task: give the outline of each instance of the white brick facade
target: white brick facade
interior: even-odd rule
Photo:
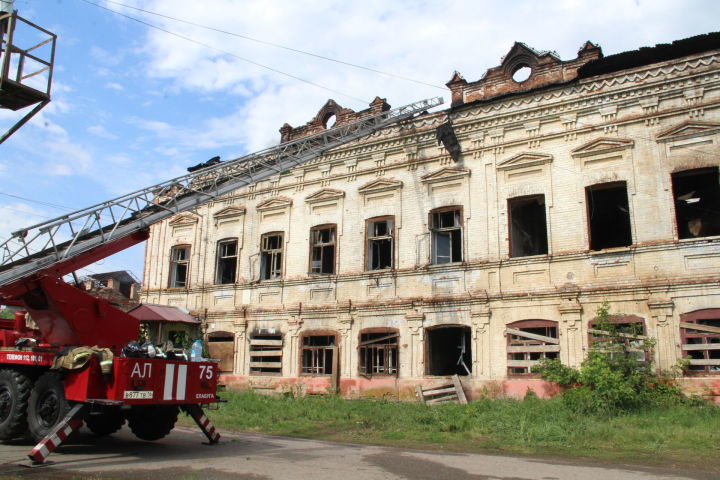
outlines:
[[[563,62],[515,47],[502,63],[508,76],[511,62],[534,67],[526,91],[497,91],[504,84],[498,79],[491,94],[476,95],[487,80],[467,84],[458,74],[448,85],[454,93],[451,109],[421,116],[330,152],[307,164],[153,227],[146,249],[143,302],[184,306],[202,318],[208,332],[229,332],[235,344],[232,372],[227,372],[227,382],[277,390],[297,387],[319,392],[337,386],[347,395],[359,392],[411,396],[417,383],[431,383],[445,374],[435,374],[447,355],[455,362],[465,341],[467,369],[463,382],[471,394],[486,389],[520,395],[530,386],[545,395],[544,384],[527,375],[509,375],[508,324],[525,320],[553,321],[562,362],[579,366],[589,346],[588,325],[602,301],[609,300],[611,312],[642,318],[648,335],[656,338],[655,361],[667,369],[682,356],[681,315],[720,307],[720,236],[683,237],[677,226],[672,174],[688,171],[711,172],[720,165],[720,53],[716,47],[677,58],[543,85],[543,72],[576,70],[591,59]],[[626,188],[627,203],[612,204],[629,215],[629,245],[592,250],[589,226],[606,191],[588,187],[607,184]],[[432,211],[445,207],[460,207],[461,261],[433,265]],[[361,374],[360,351],[366,329],[397,336],[397,373]],[[511,256],[511,236],[519,242],[529,235],[524,227],[542,229],[542,224],[526,223],[516,232],[508,205],[517,205],[520,216],[526,198],[546,215],[547,253]],[[369,270],[367,219],[392,217],[392,268]],[[309,373],[310,352],[303,364],[303,335],[313,332],[335,336],[336,373],[323,375]],[[311,274],[311,228],[323,225],[335,226],[333,274]],[[278,373],[251,373],[251,338],[263,333],[282,339]],[[223,239],[238,239],[236,283],[217,285],[217,244]],[[281,277],[263,280],[261,238],[271,232],[282,232]],[[185,287],[170,288],[171,248],[189,245],[189,270]],[[436,128],[450,120],[462,152],[457,162],[436,141]],[[692,377],[694,385],[714,388],[712,364],[705,377]],[[451,329],[430,339],[437,326],[468,327]],[[544,248],[534,237],[530,248]],[[586,45],[577,59],[595,47]]]

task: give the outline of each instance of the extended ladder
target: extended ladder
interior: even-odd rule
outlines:
[[[315,134],[191,173],[12,233],[11,237],[0,245],[0,288],[79,255],[145,230],[151,225],[233,191],[309,161],[321,155],[327,150],[368,135],[391,124],[407,119],[443,103],[441,96],[424,100],[374,115]]]

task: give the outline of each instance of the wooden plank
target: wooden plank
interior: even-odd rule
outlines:
[[[607,331],[594,329],[588,329],[588,332],[601,335],[612,336],[618,336],[624,338],[636,339],[641,340],[647,340],[648,338],[647,336],[639,335],[635,335],[624,333],[616,332],[618,333],[612,333]]]
[[[443,403],[454,402],[457,400],[457,395],[452,395],[450,396],[433,399],[426,402],[427,405],[434,405]]]
[[[439,395],[443,394],[454,393],[455,391],[455,387],[451,385],[439,387],[428,390],[423,390],[423,395],[426,397]]]
[[[720,343],[716,343],[712,344],[684,344],[680,347],[685,351],[708,350],[720,350]]]
[[[720,359],[686,359],[689,360],[690,365],[712,366],[720,366]]]
[[[359,346],[364,346],[376,343],[390,339],[399,337],[399,334],[395,333],[396,334],[393,334],[375,339],[365,341],[360,343]]]
[[[684,322],[680,322],[679,326],[682,328],[691,329],[705,332],[716,333],[720,333],[720,327],[717,327],[692,323]]]
[[[560,352],[560,345],[529,345],[527,346],[507,346],[507,353],[529,353],[552,352]]]
[[[250,354],[251,357],[281,357],[284,353],[280,350],[267,350],[265,351],[251,351]]]
[[[507,366],[510,367],[530,367],[535,365],[539,363],[539,361],[537,360],[508,360],[507,362]]]
[[[421,402],[425,404],[425,400],[422,388],[420,385],[416,385],[416,393],[418,398]]]
[[[460,404],[467,404],[467,399],[464,392],[462,384],[458,375],[453,375],[452,379],[456,389],[458,399]]]
[[[552,344],[559,344],[559,339],[545,336],[531,333],[525,332],[521,330],[509,328],[506,328],[505,334],[511,334],[522,337],[541,341]]]
[[[219,360],[219,371],[224,372],[233,372],[234,368],[234,341],[227,341],[225,342],[208,342],[207,345],[208,352],[211,358]]]
[[[261,339],[250,339],[250,345],[253,346],[282,346],[283,344],[283,340],[281,339],[277,340]]]
[[[281,368],[282,364],[282,362],[250,362],[250,367],[253,368]]]

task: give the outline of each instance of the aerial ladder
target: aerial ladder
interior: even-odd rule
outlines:
[[[123,346],[137,339],[139,326],[137,319],[68,283],[62,278],[82,268],[147,239],[151,225],[317,158],[327,151],[423,113],[443,103],[442,98],[436,97],[378,113],[236,159],[223,162],[212,162],[187,174],[14,232],[0,246],[0,304],[16,306],[29,313],[35,325],[31,329],[20,311],[14,321],[0,322],[0,440],[10,440],[24,433],[26,426],[38,444],[28,455],[34,463],[40,463],[84,422],[95,433],[111,433],[121,427],[126,419],[134,435],[147,440],[161,438],[173,428],[179,408],[190,415],[213,444],[220,437],[203,412],[202,405],[217,403],[217,368],[213,362],[189,362],[181,360],[132,358],[123,355]],[[93,356],[87,367],[58,374],[51,366],[67,347],[79,346],[107,349],[113,354],[111,374],[101,368],[102,358]]]

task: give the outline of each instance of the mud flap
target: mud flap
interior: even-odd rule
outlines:
[[[220,436],[212,423],[204,413],[201,407],[196,404],[189,404],[187,405],[181,405],[182,410],[192,417],[195,422],[205,435],[207,437],[210,444],[215,444],[219,442]]]

